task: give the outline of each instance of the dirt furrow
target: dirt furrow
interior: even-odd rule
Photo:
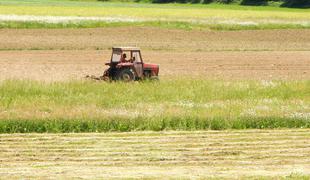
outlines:
[[[256,50],[263,51],[278,50],[282,51],[303,50],[310,51],[310,30],[273,30],[231,31],[206,31],[194,30],[190,31],[143,27],[119,27],[115,28],[103,28],[81,29],[0,29],[0,49],[14,49],[18,50],[25,49],[47,49],[51,50],[72,49],[77,49],[81,50],[86,49],[90,50],[99,49],[107,49],[113,46],[121,45],[122,46],[139,46],[145,49],[158,51],[162,50],[177,51],[233,51]]]
[[[143,57],[145,61],[160,64],[160,74],[162,78],[167,78],[179,76],[202,77],[208,79],[281,79],[285,80],[294,79],[310,79],[310,51],[293,51],[287,52],[283,51],[259,52],[186,52],[166,52],[143,51]],[[61,81],[75,79],[82,79],[88,74],[92,74],[98,76],[102,74],[105,68],[104,63],[109,60],[111,52],[107,51],[0,51],[0,71],[1,73],[0,80],[13,79],[27,79],[49,81]]]
[[[113,46],[139,46],[143,49],[142,56],[144,60],[160,64],[160,75],[164,77],[187,76],[194,77],[198,76],[211,79],[310,79],[310,30],[275,30],[253,31],[191,31],[133,27],[134,28],[121,28],[75,29],[31,29],[27,30],[19,29],[0,29],[0,36],[0,73],[0,80],[11,79],[28,79],[50,81],[59,81],[75,79],[81,79],[87,74],[102,75],[104,68],[104,62],[109,60],[111,53],[109,49]]]

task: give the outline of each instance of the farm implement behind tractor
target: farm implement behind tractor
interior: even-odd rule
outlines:
[[[104,71],[103,75],[99,77],[91,76],[85,76],[88,78],[99,80],[116,80],[127,81],[125,82],[131,81],[147,79],[158,79],[159,67],[160,66],[156,64],[146,63],[145,64],[142,58],[140,49],[136,47],[112,47],[112,54],[110,62],[104,64],[110,67]]]

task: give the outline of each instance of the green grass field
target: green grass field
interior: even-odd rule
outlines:
[[[162,179],[310,179],[310,169],[310,72],[308,59],[309,53],[309,30],[263,30],[268,29],[294,29],[310,28],[310,10],[273,7],[251,7],[217,4],[204,5],[180,4],[158,4],[126,2],[99,2],[95,0],[0,0],[0,29],[1,35],[0,78],[0,179]],[[133,45],[142,47],[144,61],[160,64],[160,81],[122,82],[101,82],[83,79],[84,74],[101,74],[104,62],[112,53],[106,49],[117,45]],[[244,30],[263,29],[259,31],[216,32],[208,30]],[[66,28],[119,27],[123,28],[69,29],[55,29]],[[159,29],[161,28],[184,29],[193,31]],[[27,30],[33,28],[43,28],[43,30]],[[160,27],[156,28],[143,28],[139,27]]]
[[[87,81],[83,82],[64,82],[46,83],[31,81],[3,81],[0,86],[0,120],[0,132],[79,132],[153,130],[166,130],[173,129],[186,130],[209,129],[236,129],[259,128],[271,128],[310,127],[309,118],[309,97],[310,81],[233,81],[217,81],[194,79],[174,79],[160,82],[124,83],[100,83]]]
[[[5,28],[50,28],[77,27],[75,28],[86,27],[129,26],[150,26],[176,28],[183,28],[190,29],[197,28],[225,30],[248,29],[272,29],[295,28],[310,28],[310,9],[293,9],[274,7],[247,7],[235,5],[225,5],[213,4],[209,5],[169,4],[162,5],[158,4],[136,3],[119,3],[87,1],[69,1],[49,0],[45,1],[41,0],[31,1],[32,0],[21,1],[15,0],[11,1],[5,0],[0,0],[0,15],[28,15],[39,16],[39,20],[31,23],[31,17],[28,17],[28,20],[16,20],[12,21],[11,17],[5,17],[1,19],[0,27]],[[100,17],[113,18],[110,20],[95,20],[91,21],[87,20],[59,22],[60,18],[54,17],[51,21],[47,20],[40,20],[40,16],[57,16]]]

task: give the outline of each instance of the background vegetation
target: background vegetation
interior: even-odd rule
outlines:
[[[153,3],[174,3],[172,2],[181,3],[200,3],[205,4],[214,3],[233,4],[248,5],[259,6],[263,5],[265,6],[270,4],[271,5],[281,6],[284,7],[303,8],[309,8],[310,6],[310,0],[149,0]],[[144,0],[135,0],[138,1],[146,1]]]
[[[224,30],[275,29],[310,28],[310,24],[309,9],[301,9],[283,8],[268,6],[241,6],[235,3],[230,5],[226,5],[217,3],[192,5],[175,3],[171,4],[131,3],[87,1],[49,0],[27,0],[23,1],[13,0],[0,0],[0,28],[85,28],[104,27],[127,26],[145,26],[182,29],[201,29]]]
[[[33,22],[24,22],[6,21],[1,23],[0,24],[0,28],[27,29],[43,29],[72,28],[86,28],[109,27],[123,27],[130,26],[135,27],[133,26],[140,27],[155,27],[172,29],[193,30],[225,30],[229,31],[238,30],[247,30],[270,29],[306,29],[310,28],[310,24],[308,25],[294,24],[272,24],[266,23],[258,25],[252,24],[253,25],[231,24],[204,24],[185,22],[180,22],[172,21],[174,22],[160,21],[134,22],[101,22],[85,21],[77,23],[55,23]]]

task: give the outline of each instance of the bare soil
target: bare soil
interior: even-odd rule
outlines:
[[[175,178],[179,179],[220,177],[229,179],[234,178],[238,179],[244,177],[267,177],[272,178],[299,175],[310,175],[310,134],[308,129],[292,129],[288,130],[258,130],[224,131],[164,132],[105,133],[75,134],[0,134],[0,175],[2,179],[23,178],[47,179],[51,178],[60,179],[84,178],[88,179],[113,178],[145,178],[164,179]]]
[[[190,76],[194,77],[199,76],[209,79],[310,79],[310,30],[283,30],[227,31],[201,31],[197,30],[189,31],[139,27],[119,28],[75,29],[31,29],[27,30],[19,29],[0,29],[0,73],[0,80],[11,79],[29,79],[51,81],[56,81],[72,79],[79,79],[89,74],[96,75],[101,75],[104,69],[104,62],[109,60],[111,53],[109,49],[113,46],[141,46],[144,60],[150,62],[160,64],[160,75],[163,77]]]
[[[229,80],[250,79],[265,79],[263,80],[278,79],[288,80],[297,79],[310,79],[310,51],[288,51],[238,52],[232,52],[228,51],[222,52],[192,52],[142,51],[145,61],[160,64],[160,76],[163,78],[180,77],[178,76],[200,77],[208,79],[225,79]],[[74,79],[80,79],[89,74],[98,76],[102,74],[105,68],[104,63],[110,59],[111,51],[81,50],[54,50],[34,51],[26,50],[24,51],[0,51],[0,80],[11,79],[28,79],[48,81],[60,81]]]
[[[119,27],[117,28],[74,29],[15,29],[0,29],[0,49],[18,49],[47,49],[51,50],[62,49],[108,49],[114,46],[138,46],[146,50],[180,51],[182,52],[187,51],[295,51],[310,51],[310,30],[262,30],[240,31],[205,31],[194,30],[190,31],[154,28],[142,27]]]

